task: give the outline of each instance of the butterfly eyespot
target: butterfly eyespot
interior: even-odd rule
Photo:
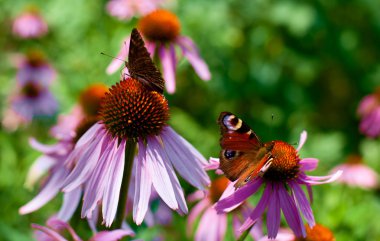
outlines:
[[[230,114],[232,115],[226,115],[223,120],[223,124],[230,130],[234,131],[240,129],[242,125],[242,120],[238,118],[234,115]]]
[[[235,157],[237,154],[237,152],[233,150],[227,150],[224,152],[224,156],[228,159],[231,159]]]

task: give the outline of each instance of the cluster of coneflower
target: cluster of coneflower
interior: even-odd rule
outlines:
[[[307,134],[303,131],[297,148],[283,141],[273,141],[270,164],[260,170],[261,174],[236,189],[233,182],[224,177],[219,167],[219,160],[214,158],[207,160],[187,141],[172,129],[168,123],[170,116],[169,105],[162,89],[152,88],[144,68],[139,68],[136,73],[126,67],[119,82],[109,88],[101,84],[91,86],[82,93],[78,103],[68,115],[61,116],[57,125],[51,129],[51,135],[58,140],[55,145],[46,146],[31,138],[30,145],[43,154],[33,165],[27,179],[32,186],[44,173],[48,173],[38,194],[20,209],[20,214],[27,214],[37,210],[63,191],[63,203],[59,212],[47,221],[47,227],[33,224],[37,240],[64,240],[64,232],[68,233],[74,240],[81,240],[69,223],[77,209],[81,209],[81,218],[87,219],[94,234],[91,240],[117,240],[125,236],[133,236],[134,232],[127,222],[126,216],[132,215],[134,221],[138,226],[145,221],[150,226],[152,221],[149,217],[157,215],[154,222],[168,222],[172,209],[184,216],[189,212],[184,191],[176,174],[199,190],[188,196],[188,202],[200,201],[190,210],[188,232],[192,232],[196,219],[200,217],[195,240],[223,240],[229,220],[226,216],[231,214],[235,237],[241,241],[249,234],[257,240],[274,239],[284,235],[291,240],[334,240],[333,234],[326,228],[316,223],[311,206],[312,198],[311,186],[335,181],[343,173],[339,170],[328,176],[308,176],[305,172],[315,170],[319,161],[314,158],[301,158],[298,152],[306,141]],[[143,17],[139,21],[137,27],[144,40],[143,48],[134,51],[148,51],[151,57],[160,62],[167,93],[175,93],[175,75],[177,60],[176,46],[180,48],[183,56],[189,61],[201,79],[210,80],[210,72],[191,39],[180,35],[180,24],[178,18],[171,12],[161,9],[157,10],[158,1],[140,1],[111,0],[107,6],[110,14],[125,19],[132,16],[130,2],[134,2],[133,9]],[[19,75],[21,97],[12,99],[13,109],[27,119],[56,111],[56,101],[48,94],[47,87],[54,73],[38,54],[32,53],[28,57],[24,68]],[[360,130],[373,137],[380,135],[380,128],[370,125],[380,119],[380,99],[378,93],[364,99],[358,113],[364,117]],[[124,63],[119,59],[127,59],[133,39],[129,35],[124,39],[120,53],[105,70],[110,74],[116,71]],[[281,212],[292,231],[287,233],[280,230]],[[262,189],[261,198],[254,206],[246,200],[251,196],[260,194]],[[151,201],[159,199],[159,212],[154,214],[150,207]],[[42,100],[43,104],[34,103],[33,107],[24,108],[18,107],[33,100]],[[222,176],[211,181],[207,173],[210,169]],[[31,33],[22,33],[18,22],[13,30],[21,36],[31,36]],[[48,28],[40,23],[42,36]],[[38,81],[29,79],[38,72]],[[262,231],[265,223],[267,236]],[[306,196],[303,186],[308,191]]]

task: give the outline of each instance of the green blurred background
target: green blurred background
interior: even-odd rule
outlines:
[[[372,92],[380,83],[380,2],[372,0],[269,1],[265,0],[238,1],[234,0],[184,0],[170,2],[166,7],[178,15],[182,25],[182,34],[191,37],[199,47],[201,55],[209,65],[212,75],[211,81],[207,82],[200,80],[186,60],[180,62],[177,73],[177,93],[167,96],[171,109],[171,125],[203,153],[206,158],[219,156],[219,129],[215,121],[221,111],[231,111],[247,122],[264,141],[278,139],[297,144],[301,130],[307,130],[309,138],[301,152],[301,157],[315,157],[320,159],[319,168],[312,175],[326,175],[333,166],[343,162],[349,154],[360,153],[368,165],[380,172],[380,140],[368,140],[358,132],[357,104],[362,97]],[[65,0],[43,1],[12,1],[0,0],[0,101],[1,114],[5,111],[7,97],[14,87],[16,70],[10,63],[11,54],[24,53],[30,48],[42,50],[58,73],[58,78],[53,85],[53,91],[60,103],[60,113],[67,113],[75,103],[81,90],[91,83],[102,82],[110,86],[119,80],[119,73],[109,76],[104,72],[111,59],[100,54],[104,52],[116,55],[124,38],[137,23],[137,18],[124,23],[108,15],[105,10],[106,1]],[[0,128],[0,240],[32,240],[31,222],[42,224],[60,207],[60,197],[35,213],[19,217],[17,209],[35,195],[38,190],[26,190],[23,186],[28,168],[39,155],[28,145],[28,137],[33,136],[45,143],[55,142],[48,135],[48,128],[55,123],[56,118],[51,120],[38,120],[31,125],[10,133]],[[315,186],[315,200],[313,207],[316,221],[332,229],[338,240],[380,240],[380,223],[378,219],[380,211],[379,192],[350,188],[335,184]],[[50,26],[48,35],[38,40],[20,40],[11,35],[11,20],[31,4],[37,6]],[[138,237],[148,240],[160,233],[168,240],[186,240],[185,229],[186,219],[176,215],[174,224],[164,229],[157,227],[152,229],[138,228]],[[189,193],[194,190],[184,183],[185,190]],[[226,240],[232,237],[229,233]]]

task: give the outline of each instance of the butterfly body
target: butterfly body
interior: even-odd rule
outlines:
[[[129,49],[128,58],[128,62],[125,62],[125,66],[126,66],[131,77],[141,82],[147,88],[151,90],[162,94],[164,89],[164,80],[159,70],[157,69],[152,60],[149,53],[146,48],[143,40],[140,34],[137,29],[133,29],[131,35]]]
[[[274,146],[275,142],[273,141],[265,143],[262,143],[259,138],[251,129],[247,124],[230,112],[222,112],[219,117],[218,122],[221,129],[221,135],[220,144],[222,149],[220,153],[220,168],[229,180],[236,181],[235,188],[238,188],[244,185],[259,175],[262,175],[265,170],[270,166],[273,157],[271,152]]]

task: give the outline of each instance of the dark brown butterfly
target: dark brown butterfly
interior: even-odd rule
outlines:
[[[220,144],[222,149],[220,153],[220,168],[230,181],[237,181],[234,185],[235,189],[244,185],[257,176],[262,175],[265,169],[270,166],[273,157],[271,152],[274,145],[274,141],[266,143],[262,143],[257,135],[251,129],[247,124],[230,112],[222,112],[219,117],[218,122],[221,129],[221,135]]]
[[[162,94],[164,90],[164,80],[160,72],[156,67],[153,62],[146,48],[143,40],[140,34],[136,28],[134,28],[131,33],[130,44],[129,49],[128,62],[125,62],[125,66],[128,68],[129,74],[131,77],[139,81],[147,87],[148,89],[156,91]]]

